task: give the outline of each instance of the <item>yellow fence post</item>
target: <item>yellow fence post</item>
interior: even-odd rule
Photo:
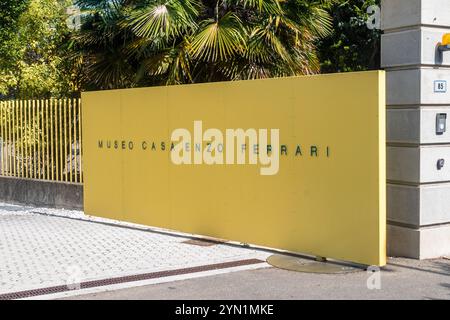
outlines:
[[[63,161],[63,150],[62,152],[63,144],[63,138],[62,131],[63,133],[62,120],[62,108],[63,108],[61,100],[59,98],[58,102],[59,108],[59,126],[60,130],[59,134],[60,138],[59,142],[59,146],[60,166],[60,180],[58,181],[63,181],[63,166],[64,168]]]
[[[72,99],[69,99],[68,104],[68,110],[69,116],[67,120],[69,128],[69,146],[68,144],[69,150],[69,178],[70,182],[73,182],[72,165],[72,120],[71,122],[72,114]]]
[[[40,116],[41,118],[40,108],[41,104],[41,100],[37,100],[36,104],[37,112],[36,118],[37,132],[37,178],[40,179],[41,179],[41,158],[40,154],[41,140],[42,135],[41,134],[40,123],[41,125]]]
[[[13,141],[11,153],[14,155],[12,156],[11,154],[11,160],[13,161],[12,166],[13,164],[13,176],[17,177],[17,133],[18,131],[16,127],[18,110],[17,104],[17,100],[12,103],[14,111],[11,112],[9,122],[11,127],[11,124],[13,129],[14,127],[14,133],[10,127],[10,135],[11,133],[13,138],[12,141]]]
[[[27,137],[28,145],[28,157],[27,161],[28,165],[28,178],[32,178],[32,101],[28,99],[28,139]]]
[[[82,112],[81,107],[82,109],[81,103],[81,99],[78,99],[78,103],[79,117],[78,122],[79,120],[79,145],[80,173],[80,181],[82,184],[84,180],[83,169],[83,146],[82,142],[83,138],[82,133]]]
[[[48,140],[49,139],[47,137],[46,145],[46,162],[45,160],[46,173],[45,178],[48,180],[50,180],[50,165],[49,167],[50,161],[50,153]],[[45,128],[46,132],[46,136],[48,137],[49,133],[49,102],[47,99],[45,103],[45,108],[46,120],[45,122],[46,126]]]
[[[55,111],[55,119],[54,123],[55,129],[55,155],[56,161],[55,174],[55,180],[58,181],[60,180],[59,172],[60,162],[58,144],[59,141],[58,136],[59,132],[58,127],[58,120],[59,112],[57,102],[56,100],[53,100],[53,107]]]
[[[24,132],[23,136],[24,152],[24,156],[23,160],[24,166],[24,178],[28,178],[29,169],[28,166],[28,127],[29,129],[28,120],[28,100],[24,100],[24,127],[23,125]]]
[[[24,129],[24,107],[23,109],[24,104],[23,101],[20,101],[20,108],[19,123],[20,135],[18,138],[18,140],[20,144],[20,158],[18,162],[18,167],[20,170],[20,177],[24,179],[24,168],[23,170],[24,164],[23,160],[24,158],[24,145],[23,141]]]
[[[4,169],[4,148],[5,144],[4,141],[5,133],[4,135],[5,130],[5,126],[6,122],[4,120],[4,104],[2,101],[0,104],[0,127],[1,145],[1,149],[0,162],[1,160],[0,173],[2,175],[4,175],[5,170]]]
[[[78,163],[77,156],[77,111],[77,101],[78,100],[74,99],[74,114],[73,118],[74,136],[74,161],[74,182],[77,183],[78,181],[78,172],[77,161]]]
[[[33,131],[32,135],[33,139],[33,158],[31,159],[33,164],[32,166],[33,170],[32,173],[32,178],[34,179],[38,178],[36,176],[36,113],[36,101],[34,100],[31,101],[32,107],[31,111],[32,119],[31,117],[32,121],[31,122]]]
[[[12,128],[10,132],[14,129],[13,136],[13,146],[14,152],[13,150],[14,155],[12,159],[14,167],[14,176],[18,178],[18,161],[17,161],[19,153],[19,147],[18,149],[19,141],[19,130],[17,127],[19,123],[19,105],[17,101],[14,101],[13,106],[14,104],[14,112],[12,115]],[[11,120],[10,123],[11,125]]]
[[[67,100],[64,99],[63,102],[64,116],[63,114],[64,126],[63,124],[64,130],[64,143],[63,147],[64,169],[64,181],[67,182],[68,180],[69,175],[67,173]]]
[[[55,156],[53,140],[54,129],[53,128],[53,123],[54,111],[53,113],[54,105],[53,100],[49,100],[50,106],[50,136],[49,138],[47,134],[47,142],[50,146],[51,164],[50,162],[51,172],[51,180],[54,181],[55,179],[55,168],[54,164],[55,160],[54,158]]]
[[[25,159],[26,163],[26,176],[27,178],[31,178],[31,167],[30,163],[31,153],[31,118],[31,110],[30,112],[31,106],[31,100],[27,100],[26,103],[26,115],[27,115],[25,127],[25,137],[26,155],[27,155]]]

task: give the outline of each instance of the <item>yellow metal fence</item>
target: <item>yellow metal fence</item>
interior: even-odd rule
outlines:
[[[50,99],[46,100],[16,100],[0,102],[0,176],[23,178],[72,183],[83,183],[82,164],[81,106],[81,99]]]

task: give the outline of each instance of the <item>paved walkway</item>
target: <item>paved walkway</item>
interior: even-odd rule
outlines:
[[[147,274],[139,280],[162,278],[181,274],[188,278],[204,270],[205,266],[217,265],[209,269],[232,270],[236,266],[240,270],[248,268],[263,267],[268,265],[251,259],[265,260],[268,254],[263,252],[237,246],[204,242],[192,242],[188,235],[177,234],[158,229],[151,229],[125,223],[120,223],[105,219],[86,217],[82,212],[15,206],[0,203],[0,295],[7,293],[59,286],[67,286],[71,289],[77,289],[77,285],[84,282]],[[170,270],[179,270],[173,275],[166,272]],[[230,263],[243,260],[244,265]],[[114,283],[123,282],[128,279],[123,279]],[[200,270],[194,268],[203,266]]]
[[[380,288],[369,289],[367,282],[373,275],[361,270],[355,273],[332,275],[299,273],[275,269],[264,262],[271,253],[230,243],[216,243],[193,240],[192,236],[133,224],[86,216],[82,212],[17,206],[0,203],[0,299],[22,298],[43,299],[69,298],[84,299],[400,299],[450,299],[450,260],[444,258],[425,261],[391,258],[387,267],[380,272],[380,283],[371,283]]]

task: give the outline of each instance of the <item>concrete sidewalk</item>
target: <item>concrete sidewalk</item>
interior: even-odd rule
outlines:
[[[33,298],[50,298],[72,294],[79,289],[89,289],[89,292],[139,284],[163,282],[233,271],[267,267],[265,260],[269,253],[239,246],[219,242],[199,241],[188,234],[183,234],[110,220],[86,216],[82,212],[9,205],[0,203],[0,299]]]

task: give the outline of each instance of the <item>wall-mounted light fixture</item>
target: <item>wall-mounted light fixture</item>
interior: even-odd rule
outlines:
[[[450,51],[450,33],[443,35],[442,41],[438,47],[439,51],[443,52],[446,51]]]

